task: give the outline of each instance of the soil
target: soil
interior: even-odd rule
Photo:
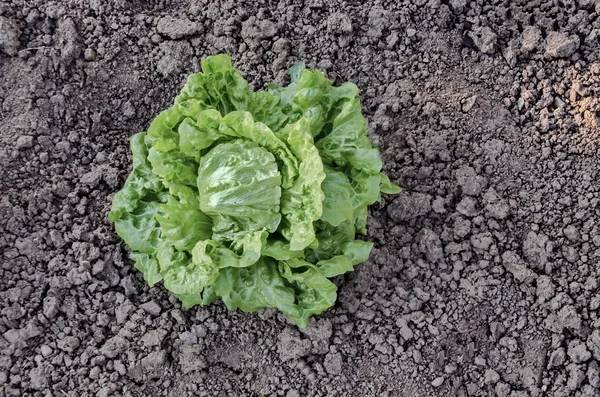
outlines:
[[[416,397],[477,396],[600,396],[600,4],[599,0],[531,1],[491,0],[274,1],[0,0],[0,396],[176,396],[412,396]],[[300,330],[273,309],[250,314],[227,310],[222,303],[186,311],[161,285],[149,289],[127,257],[127,252],[107,218],[110,200],[129,172],[128,136],[145,129],[158,112],[169,105],[189,74],[198,71],[201,58],[226,51],[254,88],[286,79],[285,69],[301,60],[326,72],[335,82],[354,81],[359,87],[372,138],[380,147],[389,178],[405,189],[399,196],[387,196],[370,211],[369,238],[376,244],[370,260],[337,281],[340,296],[336,306],[313,319],[309,327]]]

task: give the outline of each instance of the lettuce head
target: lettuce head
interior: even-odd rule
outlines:
[[[368,259],[373,244],[356,238],[357,233],[366,234],[367,207],[380,199],[381,192],[393,194],[400,191],[382,172],[381,156],[367,136],[367,123],[361,112],[357,86],[349,82],[336,87],[320,71],[310,71],[300,63],[290,69],[291,84],[284,86],[270,84],[267,90],[252,92],[243,76],[233,67],[229,55],[215,55],[202,61],[202,73],[192,74],[172,106],[158,115],[147,130],[131,137],[132,170],[121,190],[115,194],[109,216],[118,234],[131,249],[131,258],[150,286],[160,282],[188,307],[209,304],[219,297],[230,308],[250,312],[267,307],[276,308],[290,317],[300,327],[306,326],[310,317],[332,306],[336,299],[336,287],[329,278],[354,270],[354,266]]]

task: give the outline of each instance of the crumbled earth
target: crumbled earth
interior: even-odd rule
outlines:
[[[287,396],[411,396],[600,397],[600,1],[410,0],[361,2],[338,0],[276,1],[0,0],[0,396]],[[284,82],[287,68],[301,60],[326,72],[335,82],[354,81],[359,87],[372,138],[381,149],[387,174],[405,191],[372,207],[368,236],[376,245],[370,260],[336,281],[339,287],[339,303],[300,330],[273,309],[251,314],[228,311],[222,303],[186,310],[160,286],[147,288],[106,217],[111,198],[129,172],[128,136],[145,129],[158,112],[168,106],[190,73],[198,71],[200,59],[218,52],[227,52],[256,90],[273,80]]]

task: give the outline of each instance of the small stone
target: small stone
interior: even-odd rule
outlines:
[[[167,335],[168,331],[161,329],[155,329],[157,330],[152,330],[144,334],[141,339],[142,342],[145,347],[149,347],[160,346]]]
[[[3,336],[6,341],[11,344],[14,344],[18,342],[23,340],[24,338],[21,331],[17,329],[10,329],[5,332],[4,332]]]
[[[47,296],[43,301],[43,306],[42,311],[44,315],[47,319],[51,319],[55,317],[59,310],[61,302],[60,301],[58,297],[54,296]]]
[[[550,368],[559,367],[563,365],[566,359],[565,349],[561,347],[559,347],[551,353],[548,363],[548,367]]]
[[[180,72],[189,64],[194,52],[190,44],[186,41],[168,41],[160,43],[159,47],[162,53],[162,57],[159,60],[156,65],[158,72],[165,76],[175,75]]]
[[[496,219],[503,219],[507,218],[510,213],[510,207],[505,199],[502,199],[494,189],[490,187],[484,195],[483,200],[485,207],[485,209],[489,216]]]
[[[536,294],[538,298],[538,301],[542,303],[548,301],[554,297],[555,292],[555,288],[551,278],[548,276],[543,275],[538,277],[536,282],[537,286],[536,290]]]
[[[472,236],[470,240],[473,247],[482,251],[487,251],[493,243],[494,241],[492,235],[488,232],[483,232],[485,233],[480,233]]]
[[[398,327],[398,332],[401,337],[406,341],[413,339],[414,335],[414,334],[410,327],[409,326],[407,321],[403,318],[398,318],[396,322],[396,327]]]
[[[565,260],[570,263],[576,263],[579,258],[579,254],[576,248],[572,246],[564,246],[562,250],[562,254]]]
[[[122,115],[127,119],[129,119],[135,116],[136,112],[135,108],[132,103],[131,101],[126,101],[122,106]]]
[[[585,344],[579,340],[576,339],[569,342],[567,352],[568,355],[574,363],[579,364],[588,361],[591,357],[591,353],[587,349]]]
[[[497,39],[497,34],[492,31],[490,27],[484,26],[486,27],[476,27],[469,35],[472,39],[475,45],[482,53],[487,54],[494,54],[496,49]]]
[[[67,18],[59,20],[57,25],[58,47],[59,45],[62,60],[67,64],[71,63],[80,56],[83,49],[83,46],[75,23],[72,18],[68,17]]]
[[[456,372],[458,368],[456,364],[453,363],[446,365],[444,368],[445,373],[450,374],[452,374]]]
[[[542,40],[542,34],[540,29],[536,26],[528,26],[523,29],[522,40],[521,45],[524,50],[528,52],[531,52],[538,48]]]
[[[178,361],[183,374],[187,374],[195,371],[199,371],[206,368],[207,364],[202,354],[201,348],[199,345],[183,344],[177,352],[175,357]]]
[[[591,351],[593,356],[595,360],[600,360],[600,331],[599,329],[595,329],[589,336],[587,340],[587,346],[590,351]]]
[[[309,354],[312,345],[309,340],[299,338],[295,333],[288,331],[283,331],[279,336],[277,348],[280,358],[283,362],[303,357]]]
[[[101,173],[99,169],[95,169],[83,175],[80,181],[83,184],[93,188],[97,186],[99,183],[101,179]]]
[[[476,365],[481,366],[486,366],[486,361],[483,357],[479,357],[479,355],[477,358],[476,356],[474,361]]]
[[[431,204],[431,208],[435,213],[442,214],[446,212],[445,207],[444,199],[439,196],[435,198]]]
[[[416,237],[417,243],[418,241],[420,251],[424,254],[429,262],[434,263],[443,260],[444,256],[443,248],[441,241],[439,237],[436,233],[429,229],[423,228]]]
[[[342,370],[342,357],[340,353],[331,353],[331,352],[326,355],[323,365],[327,373],[333,375],[337,375],[341,374]]]
[[[451,7],[455,12],[457,14],[461,14],[463,11],[467,3],[467,0],[450,0],[449,3]]]
[[[346,13],[334,12],[328,17],[327,22],[327,28],[328,32],[336,34],[349,34],[353,32],[352,23],[350,16]]]
[[[43,357],[47,357],[51,355],[53,351],[48,345],[42,345],[40,348],[40,353],[41,353]]]
[[[497,396],[498,397],[508,397],[511,392],[511,386],[508,384],[503,382],[499,382],[494,389]]]
[[[532,282],[536,278],[536,274],[530,269],[526,265],[522,258],[517,255],[514,251],[506,251],[502,256],[502,263],[505,269],[510,272],[517,281],[522,282],[527,284]]]
[[[588,381],[592,387],[597,388],[595,389],[600,389],[600,372],[599,368],[598,363],[597,361],[593,361],[588,364],[587,376],[588,380]]]
[[[431,382],[431,385],[434,387],[440,387],[444,382],[445,378],[441,376],[436,378]]]
[[[567,239],[571,241],[572,242],[576,242],[580,239],[580,235],[579,231],[576,226],[570,225],[563,229],[563,233]]]
[[[179,335],[180,341],[181,339],[184,343],[193,344],[197,344],[198,342],[198,338],[195,332],[187,331],[185,331]]]
[[[471,166],[463,166],[457,170],[456,173],[457,184],[462,188],[462,193],[466,195],[473,196],[477,196],[481,193],[483,181]]]
[[[202,29],[202,25],[193,22],[186,18],[175,18],[168,16],[160,18],[157,24],[157,29],[158,33],[171,39],[175,40],[201,33]]]
[[[474,95],[470,97],[461,102],[462,104],[462,111],[466,113],[470,111],[474,106],[477,102],[478,96]],[[473,195],[477,195],[480,193],[481,189],[478,190],[480,191],[476,194],[471,194]],[[466,193],[463,189],[463,193],[467,194],[469,193]],[[478,177],[478,179],[482,179],[484,178]],[[473,167],[468,167],[471,168]]]
[[[36,390],[45,390],[48,386],[48,380],[44,372],[44,368],[40,366],[30,369],[29,375],[30,381],[29,386]]]
[[[128,300],[126,300],[120,305],[115,309],[115,315],[117,322],[117,324],[122,324],[128,319],[129,315],[134,309],[134,305]]]
[[[133,275],[131,275],[124,278],[120,281],[120,285],[123,287],[125,296],[131,296],[137,293],[138,289],[136,285],[135,278]]]
[[[243,39],[255,40],[268,39],[273,37],[277,34],[278,30],[277,25],[271,21],[266,19],[258,20],[256,16],[252,16],[242,23],[241,35]]]
[[[563,329],[568,329],[577,332],[578,334],[581,333],[582,323],[581,317],[577,311],[574,306],[568,305],[560,309],[557,314],[557,318],[560,325]]]
[[[576,364],[569,364],[567,367],[568,377],[569,375],[566,386],[570,391],[574,391],[578,389],[582,384],[585,379],[586,375],[584,371],[583,372],[583,367]]]
[[[162,310],[161,306],[156,302],[153,300],[140,305],[140,306],[145,312],[153,316],[159,316]]]
[[[95,366],[90,370],[89,374],[89,378],[94,380],[98,379],[99,376],[102,371],[102,370],[99,366]]]
[[[559,32],[550,32],[547,37],[546,42],[546,54],[553,58],[567,58],[576,52],[579,47],[580,43],[579,37],[577,35],[573,35],[569,36],[567,33]]]
[[[149,354],[141,360],[141,365],[143,369],[150,370],[155,370],[167,362],[167,353],[164,349],[159,351],[153,352]]]
[[[78,337],[72,336],[66,336],[66,337],[62,339],[57,342],[57,347],[61,350],[66,351],[64,352],[70,353],[74,352],[80,345],[80,341]]]
[[[525,387],[529,387],[527,388],[534,387],[537,383],[537,376],[536,372],[532,366],[526,366],[528,367],[521,368],[519,371],[521,381]]]
[[[96,51],[91,48],[86,48],[84,51],[84,59],[87,61],[91,61],[95,60],[97,53],[96,55]]]
[[[456,210],[461,214],[467,217],[472,217],[476,216],[479,212],[476,207],[477,206],[477,202],[474,198],[470,197],[464,197],[457,205]]]
[[[34,143],[34,140],[32,136],[26,135],[22,135],[17,138],[16,145],[16,150],[20,150],[33,147]]]
[[[524,256],[533,267],[540,269],[544,269],[547,262],[549,253],[547,250],[548,238],[545,234],[539,233],[539,234],[533,231],[529,231],[524,238],[522,247]]]
[[[128,341],[121,336],[117,335],[107,340],[105,343],[100,349],[101,354],[109,358],[114,358],[124,351],[129,345]]]
[[[495,370],[489,369],[485,371],[484,378],[484,382],[487,384],[496,384],[500,380],[500,376]]]

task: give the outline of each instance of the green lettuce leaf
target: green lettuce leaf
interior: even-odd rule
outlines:
[[[233,111],[240,110],[247,110],[250,99],[250,93],[247,82],[236,69],[232,66],[230,57],[226,55],[218,55],[209,57],[202,61],[202,69],[203,73],[192,74],[189,78],[181,93],[175,98],[175,103],[184,105],[191,100],[200,105],[201,109],[216,109],[224,116]]]
[[[131,252],[131,258],[134,262],[134,267],[138,270],[142,272],[144,280],[147,282],[150,287],[159,282],[162,281],[163,277],[160,271],[158,261],[154,255],[138,252]]]
[[[276,262],[265,256],[251,267],[231,267],[222,269],[216,282],[212,287],[212,292],[221,297],[229,309],[240,309],[246,312],[253,312],[266,307],[274,307],[296,320],[302,317],[301,309],[296,305],[296,292],[286,281],[279,272]]]
[[[320,187],[325,177],[322,161],[318,151],[313,142],[306,119],[302,119],[293,124],[289,124],[281,131],[280,136],[288,145],[293,154],[300,162],[298,178],[291,187],[283,190],[281,201],[281,212],[285,219],[285,225],[281,231],[285,238],[290,241],[290,249],[294,251],[302,250],[315,240],[315,232],[313,223],[322,216],[324,195]]]

